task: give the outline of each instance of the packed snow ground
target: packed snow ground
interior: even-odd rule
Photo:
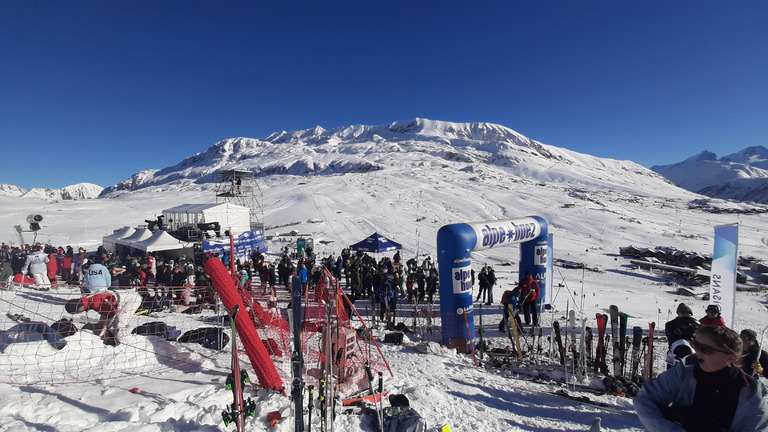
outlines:
[[[573,188],[569,193],[563,185],[528,181],[511,182],[500,174],[478,178],[463,172],[447,177],[438,169],[430,168],[428,177],[414,177],[411,172],[332,175],[325,177],[272,176],[262,179],[264,219],[267,227],[291,223],[266,234],[286,233],[291,230],[313,233],[318,256],[333,254],[376,231],[404,245],[403,256],[435,256],[435,234],[443,224],[538,215],[545,218],[555,239],[554,258],[584,263],[600,272],[555,267],[554,311],[545,314],[542,321],[546,327],[554,318],[563,322],[567,309],[576,309],[594,328],[594,315],[614,303],[629,315],[629,327],[655,321],[661,326],[672,317],[679,300],[690,304],[697,315],[702,315],[707,301],[677,296],[675,283],[664,275],[636,269],[617,253],[620,246],[652,247],[665,246],[702,253],[712,252],[714,225],[740,223],[739,254],[766,258],[766,214],[711,213],[688,208],[690,201],[699,197],[652,179],[632,190],[597,187]],[[225,430],[220,413],[231,401],[231,392],[223,387],[229,364],[229,354],[186,345],[177,349],[192,360],[183,366],[153,365],[151,372],[137,373],[126,367],[126,376],[59,385],[0,383],[0,430],[5,431],[188,431]],[[385,376],[385,391],[407,394],[413,406],[434,429],[447,423],[456,431],[587,431],[596,416],[601,418],[604,431],[642,430],[628,398],[587,395],[619,409],[610,410],[575,402],[549,394],[560,386],[516,379],[524,374],[473,365],[472,356],[446,350],[439,354],[419,354],[414,347],[421,340],[412,336],[401,346],[381,344],[395,377]],[[125,225],[137,225],[178,204],[215,202],[213,192],[157,187],[109,199],[52,202],[34,198],[0,197],[0,240],[14,241],[13,225],[22,223],[29,212],[45,215],[37,241],[95,249],[102,237]],[[484,264],[494,265],[499,281],[493,293],[497,304],[485,307],[484,322],[493,345],[503,347],[509,340],[495,328],[502,313],[498,302],[503,291],[512,287],[517,277],[518,249],[476,253],[472,264],[477,271]],[[293,431],[292,418],[286,418],[270,430],[264,421],[268,412],[290,408],[289,398],[276,392],[262,390],[249,392],[257,402],[257,417],[247,421],[251,430]],[[761,331],[768,321],[765,292],[738,292],[736,330],[748,327]],[[375,431],[372,419],[342,415],[335,423],[337,431]],[[72,338],[66,350],[94,345],[86,333]],[[270,242],[270,251],[276,251],[291,237],[281,236]],[[126,349],[144,344],[138,335],[125,340]],[[662,357],[656,357],[657,372],[661,370]],[[717,203],[724,207],[739,208],[737,204]],[[13,355],[14,346],[0,356]],[[169,318],[169,324],[185,326]],[[288,363],[279,366],[287,372]]]

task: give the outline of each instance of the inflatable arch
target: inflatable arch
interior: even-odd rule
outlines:
[[[468,330],[467,323],[473,323],[473,303],[471,277],[471,253],[474,251],[496,249],[520,243],[520,258],[519,271],[522,276],[528,270],[537,281],[541,290],[539,304],[541,309],[541,299],[545,298],[547,259],[547,242],[548,230],[546,221],[537,215],[513,219],[444,225],[437,233],[437,246],[443,344],[451,347],[451,339],[466,340],[469,334],[474,339],[474,326],[470,325]]]

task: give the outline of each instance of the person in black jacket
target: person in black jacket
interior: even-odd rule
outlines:
[[[680,360],[693,354],[693,349],[690,343],[694,338],[695,331],[700,327],[700,323],[693,317],[693,313],[690,307],[684,303],[680,303],[677,309],[677,317],[665,324],[665,331],[669,345],[669,351],[667,357],[667,364],[668,368],[672,367]]]
[[[755,331],[750,329],[741,330],[740,336],[743,347],[743,352],[741,362],[743,371],[748,375],[756,376],[761,375],[768,378],[768,353],[757,344],[757,335]]]

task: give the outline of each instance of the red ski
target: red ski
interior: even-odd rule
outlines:
[[[605,314],[596,313],[598,332],[598,341],[594,364],[594,370],[607,376],[608,372],[606,361],[605,336],[606,325],[607,327],[608,316]]]

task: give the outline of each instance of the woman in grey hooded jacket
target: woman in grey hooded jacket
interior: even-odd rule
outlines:
[[[697,361],[690,365],[679,364],[645,383],[633,402],[641,422],[650,431],[694,431],[701,432],[718,431],[768,431],[768,389],[765,383],[746,375],[737,365],[741,352],[741,340],[736,332],[726,327],[716,326],[702,326],[696,332],[696,336],[692,344],[696,352]]]

